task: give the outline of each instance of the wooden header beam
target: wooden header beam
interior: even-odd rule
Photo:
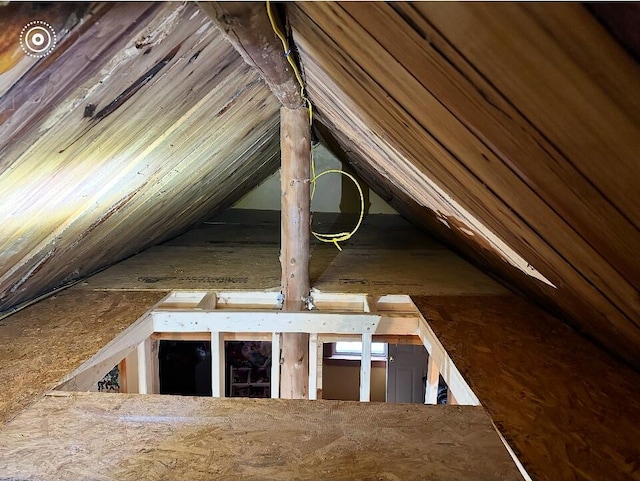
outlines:
[[[274,311],[239,311],[229,312],[213,310],[207,311],[186,310],[182,311],[168,310],[154,310],[151,315],[153,320],[152,329],[154,333],[217,332],[256,333],[274,332],[291,333],[343,334],[360,335],[364,334],[398,336],[422,334],[419,316],[382,316],[378,314],[360,313],[328,313],[320,311],[296,312]]]
[[[240,54],[247,63],[255,69],[265,81],[283,106],[293,109],[303,106],[303,101],[300,94],[300,87],[286,58],[280,41],[273,30],[268,17],[265,2],[197,2],[200,8],[210,17],[226,38]]]

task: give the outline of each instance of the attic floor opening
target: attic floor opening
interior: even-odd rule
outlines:
[[[372,345],[383,346],[385,356],[388,343],[395,348],[385,360],[393,363],[399,345],[418,345],[429,354],[424,357],[424,366],[407,366],[417,370],[416,380],[426,387],[418,392],[424,403],[437,403],[439,377],[443,378],[449,388],[451,403],[478,405],[478,401],[408,296],[391,295],[375,297],[362,294],[340,294],[313,292],[314,309],[307,312],[280,312],[279,294],[275,292],[237,291],[175,291],[168,296],[59,384],[58,390],[75,390],[94,387],[118,363],[121,367],[123,384],[131,388],[123,392],[226,395],[237,395],[233,387],[269,387],[273,398],[280,397],[277,383],[281,375],[281,334],[288,332],[304,332],[310,335],[309,399],[322,398],[324,345],[359,344],[360,384],[360,401],[370,401],[372,361],[380,361],[373,353]],[[138,388],[134,389],[134,370]]]
[[[372,296],[409,294],[479,398],[488,400],[484,407],[534,478],[562,480],[567,457],[566,448],[580,439],[589,444],[592,457],[570,459],[583,472],[597,472],[605,464],[612,471],[625,469],[624,458],[606,453],[623,453],[638,437],[636,424],[611,422],[593,424],[593,419],[632,419],[638,411],[637,377],[566,327],[563,323],[513,295],[399,216],[369,215],[357,235],[338,252],[333,246],[313,245],[311,268],[313,285],[322,292],[338,292],[343,295],[367,292]],[[261,291],[273,295],[279,291],[279,212],[231,210],[212,218],[183,235],[138,254],[65,291],[18,312],[0,323],[5,342],[0,350],[1,370],[0,413],[17,437],[3,429],[2,439],[18,439],[29,417],[41,419],[51,409],[69,409],[69,426],[97,425],[105,433],[115,430],[108,420],[115,405],[125,412],[126,432],[137,438],[100,437],[113,440],[114,459],[123,460],[122,445],[131,447],[130,459],[142,461],[135,452],[136,446],[157,446],[150,432],[157,428],[177,443],[162,445],[162,449],[179,449],[191,442],[169,426],[188,428],[185,412],[211,420],[217,416],[210,409],[231,409],[224,399],[165,396],[158,402],[152,394],[144,402],[134,394],[85,398],[63,392],[42,399],[38,413],[24,411],[68,372],[72,372],[172,291]],[[402,454],[404,448],[414,450],[417,438],[432,448],[434,443],[408,431],[398,438],[388,432],[401,451],[387,450],[409,466],[416,465]],[[164,336],[147,331],[152,340],[140,351],[153,353]],[[137,373],[138,348],[127,359],[127,374]],[[24,466],[33,446],[24,445],[22,462],[16,461],[16,470]],[[357,418],[381,403],[356,403],[361,409]],[[439,429],[450,433],[448,426],[417,424],[422,430]],[[338,401],[318,400],[327,409],[335,411]],[[457,406],[463,424],[471,406]],[[259,404],[264,416],[277,416],[267,405]],[[187,423],[172,425],[167,412]],[[84,440],[91,446],[100,436],[93,434]],[[113,367],[118,361],[106,359],[104,370]],[[344,425],[344,429],[359,432],[360,427]],[[261,431],[262,439],[278,435]],[[625,393],[626,403],[618,403],[620,393]],[[434,420],[441,415],[429,410],[429,417]],[[602,387],[615,384],[616,393]],[[282,401],[251,399],[254,403]],[[239,408],[243,399],[230,399]],[[451,452],[445,455],[448,463],[455,457]],[[315,221],[323,221],[324,214],[317,214]],[[183,340],[198,340],[181,333]],[[86,419],[72,419],[86,412]],[[238,341],[227,332],[226,340]],[[439,406],[417,406],[433,410]],[[407,425],[408,417],[397,425]],[[92,466],[104,466],[94,460]],[[579,376],[584,371],[594,375]],[[337,424],[325,422],[327,428]]]
[[[260,369],[240,369],[227,363],[231,350],[244,346],[237,339],[251,339],[257,344],[263,339],[271,339],[269,357],[265,356],[261,375],[265,378],[270,377],[271,384],[255,382],[253,388],[270,388],[271,398],[279,398],[281,338],[284,332],[307,332],[309,336],[309,399],[320,399],[322,391],[322,362],[325,343],[361,343],[360,401],[369,402],[373,341],[380,343],[410,344],[417,338],[428,353],[428,364],[425,378],[424,404],[437,404],[439,378],[445,378],[449,388],[449,404],[479,406],[479,402],[428,324],[408,296],[394,295],[374,297],[363,294],[337,294],[313,292],[315,309],[306,313],[280,311],[279,293],[266,291],[173,291],[143,316],[76,370],[65,378],[56,389],[58,395],[92,389],[114,362],[123,367],[124,385],[133,387],[133,381],[127,377],[132,371],[127,365],[127,358],[133,355],[137,363],[137,392],[144,394],[163,393],[160,373],[163,356],[180,352],[184,361],[186,353],[198,352],[201,361],[209,357],[210,391],[201,385],[198,393],[197,369],[192,371],[183,367],[177,377],[182,376],[182,394],[209,395],[216,397],[235,396],[234,387],[251,389],[250,375],[260,375]],[[524,479],[530,478],[503,437],[495,430]],[[270,358],[274,358],[269,371],[265,369]],[[187,379],[191,374],[194,378],[192,387]],[[182,350],[174,349],[180,343]],[[207,337],[210,350],[207,354]],[[241,371],[246,377],[241,379]]]

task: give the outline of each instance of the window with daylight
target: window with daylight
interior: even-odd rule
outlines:
[[[360,357],[362,352],[362,342],[356,341],[339,341],[334,344],[333,355],[340,356],[347,356]],[[373,342],[371,345],[371,353],[373,358],[386,358],[387,350],[387,343]]]

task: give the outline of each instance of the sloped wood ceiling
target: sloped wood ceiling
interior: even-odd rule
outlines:
[[[0,47],[0,249],[0,312],[51,288],[87,274],[177,234],[218,209],[225,207],[277,169],[279,104],[259,76],[250,69],[194,3],[126,3],[94,5],[79,23],[89,5],[40,9],[35,18],[50,22],[58,32],[60,43],[49,56],[38,61],[21,53],[15,26],[33,19],[29,6],[13,3],[0,8],[0,28],[4,33]],[[74,8],[80,8],[80,14],[69,13]]]
[[[332,3],[312,2],[290,5],[288,13],[312,101],[316,106],[318,117],[374,189],[408,217],[435,230],[468,255],[533,298],[564,313],[579,328],[636,366],[640,366],[640,254],[640,198],[636,192],[640,174],[640,68],[584,7],[578,4],[500,4],[444,2],[388,3]]]

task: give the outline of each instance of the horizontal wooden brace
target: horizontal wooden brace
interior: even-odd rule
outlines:
[[[178,341],[210,341],[211,337],[210,331],[205,332],[159,332],[151,335],[151,340]],[[272,341],[272,333],[262,332],[224,332],[223,337],[225,341]]]
[[[330,334],[352,334],[363,333],[393,335],[412,335],[418,333],[418,316],[383,317],[375,314],[329,313],[319,311],[301,312],[267,311],[223,311],[215,310],[211,311],[175,310],[165,311],[157,308],[152,314],[154,332],[270,332],[288,332]]]

